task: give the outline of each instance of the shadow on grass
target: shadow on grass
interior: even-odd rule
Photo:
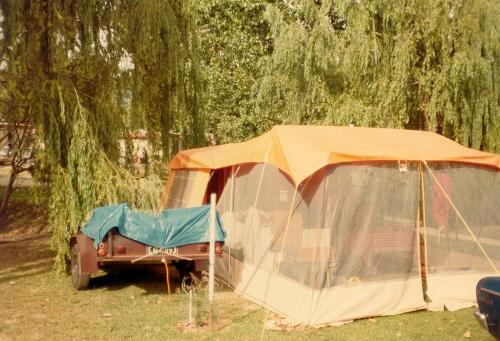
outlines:
[[[37,264],[37,266],[29,266],[25,267],[22,269],[17,268],[13,270],[14,271],[10,273],[6,276],[0,275],[0,283],[14,281],[22,278],[34,276],[41,274],[46,273],[51,271],[50,262],[46,261],[47,262],[43,262],[43,263],[48,265],[44,268],[40,268]]]
[[[25,235],[36,235],[46,230],[47,210],[46,205],[46,201],[40,199],[40,202],[36,202],[35,199],[36,195],[32,188],[28,187],[17,187],[12,193],[6,212],[0,219],[0,234]],[[0,199],[5,191],[5,187],[0,186]]]
[[[135,266],[122,266],[118,268],[110,269],[104,274],[91,278],[89,289],[105,289],[111,291],[120,290],[130,286],[134,286],[142,288],[145,296],[150,295],[167,293],[166,277],[164,265],[158,266],[150,266],[139,265]],[[176,270],[169,267],[171,292],[174,293],[176,288],[180,288],[181,284],[181,280]]]
[[[53,257],[53,253],[50,249],[49,234],[36,234],[34,235],[24,235],[12,240],[4,240],[0,241],[0,272],[0,283],[13,281],[19,279],[33,276],[52,271]]]
[[[146,296],[150,295],[163,294],[167,293],[166,273],[163,265],[122,265],[121,267],[108,269],[107,272],[103,273],[91,278],[89,289],[104,289],[110,291],[117,291],[131,286],[138,287],[145,291],[140,295]],[[182,289],[182,280],[177,270],[173,266],[169,266],[170,286],[172,294],[177,293]],[[224,283],[216,279],[215,288],[216,292],[232,292],[233,290]],[[202,284],[203,289],[206,283]]]
[[[53,262],[51,258],[37,258],[36,254],[26,258],[25,262],[20,265],[8,264],[12,266],[3,266],[0,272],[0,283],[14,281],[22,278],[34,276],[52,271],[52,266]]]

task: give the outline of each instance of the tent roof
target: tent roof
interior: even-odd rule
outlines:
[[[500,156],[467,148],[440,135],[430,132],[411,130],[374,128],[324,126],[275,126],[269,132],[245,142],[180,151],[169,163],[170,169],[216,169],[244,163],[268,163],[274,165],[286,173],[298,184],[325,165],[349,162],[398,160],[443,161],[470,163],[500,169]]]

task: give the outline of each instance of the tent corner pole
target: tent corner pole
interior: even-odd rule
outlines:
[[[231,166],[231,181],[230,204],[230,226],[231,232],[235,231],[235,227],[234,226],[235,222],[234,215],[234,203],[235,181],[235,177],[234,166],[235,165]],[[228,238],[228,283],[230,286],[232,282],[231,279],[231,250],[232,246],[231,242],[232,236],[231,238],[232,233],[229,233]],[[240,169],[238,168],[237,172]]]
[[[285,244],[287,240],[288,233],[289,227],[294,210],[294,207],[298,190],[298,186],[295,186],[294,194],[293,196],[292,203],[291,203],[289,211],[286,225],[285,229],[285,233],[281,247],[281,248],[277,262],[277,265],[275,270],[273,270],[277,273],[279,273],[280,266],[281,264],[281,260],[283,257],[283,255]],[[263,340],[265,332],[265,330],[266,322],[269,317],[269,310],[267,310],[266,315],[263,322],[262,330],[260,340]],[[268,281],[267,285],[269,285],[269,279],[268,277]],[[267,288],[266,290],[266,297],[267,295]],[[272,272],[269,272],[269,276],[270,274]]]
[[[428,302],[428,294],[427,296],[428,285],[427,281],[428,277],[428,266],[427,241],[426,218],[426,213],[425,190],[423,162],[422,160],[419,164],[419,188],[418,231],[419,241],[418,239],[419,252],[420,272],[422,284],[424,299]]]

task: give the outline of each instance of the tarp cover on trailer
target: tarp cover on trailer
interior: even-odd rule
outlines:
[[[90,220],[82,230],[84,234],[93,239],[95,248],[103,239],[109,230],[115,227],[119,230],[120,234],[126,237],[148,245],[160,248],[168,248],[203,242],[209,242],[209,229],[210,209],[209,205],[190,208],[172,209],[164,210],[158,215],[132,210],[125,204],[96,207]],[[219,214],[216,213],[216,241],[224,242],[225,234]]]

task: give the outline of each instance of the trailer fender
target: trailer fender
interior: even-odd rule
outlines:
[[[80,264],[81,272],[86,274],[90,274],[98,272],[97,251],[93,245],[93,240],[80,233],[70,239],[70,248],[77,243],[80,255]]]

